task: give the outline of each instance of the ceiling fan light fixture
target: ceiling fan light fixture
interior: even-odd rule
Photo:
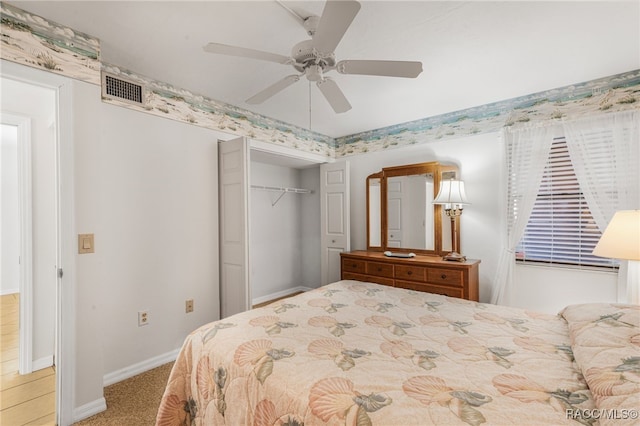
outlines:
[[[336,62],[334,53],[326,54],[321,54],[313,47],[313,40],[305,40],[298,43],[292,48],[291,55],[294,61],[294,68],[303,73],[310,64],[320,65],[323,67],[333,67]]]
[[[310,81],[318,82],[323,80],[323,70],[321,66],[319,65],[311,65],[306,68],[305,71],[306,78]]]

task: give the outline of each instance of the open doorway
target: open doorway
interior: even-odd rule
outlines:
[[[58,253],[57,148],[56,136],[57,116],[57,95],[55,89],[38,86],[14,80],[2,78],[2,150],[0,156],[2,179],[0,187],[2,247],[0,253],[2,260],[1,272],[2,310],[2,349],[1,353],[2,377],[0,390],[4,397],[0,418],[2,423],[20,425],[35,421],[39,424],[56,424],[56,379],[54,362],[56,350],[57,262]]]

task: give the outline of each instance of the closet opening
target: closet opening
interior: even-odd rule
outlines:
[[[307,160],[269,153],[261,150],[250,149],[249,234],[249,275],[252,306],[261,304],[319,287],[321,282],[321,235],[320,164]]]

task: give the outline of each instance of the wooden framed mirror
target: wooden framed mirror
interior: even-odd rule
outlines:
[[[457,167],[436,162],[423,163],[383,168],[383,171],[367,176],[367,249],[374,251],[412,252],[417,254],[436,255],[446,254],[451,248],[450,221],[444,217],[442,206],[431,204],[437,194],[442,179],[453,179],[457,177]],[[459,247],[459,232],[457,236]]]

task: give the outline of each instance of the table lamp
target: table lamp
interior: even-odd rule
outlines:
[[[464,187],[464,182],[452,179],[440,182],[439,192],[432,204],[439,204],[444,206],[445,214],[451,219],[451,237],[452,251],[442,258],[445,260],[452,261],[465,261],[466,257],[458,253],[457,240],[457,227],[456,218],[462,215],[463,205],[468,204]]]
[[[627,294],[632,303],[639,303],[639,297],[640,289],[638,271],[640,264],[640,230],[640,210],[623,210],[615,213],[591,254],[602,257],[621,259],[629,261],[627,288]]]

